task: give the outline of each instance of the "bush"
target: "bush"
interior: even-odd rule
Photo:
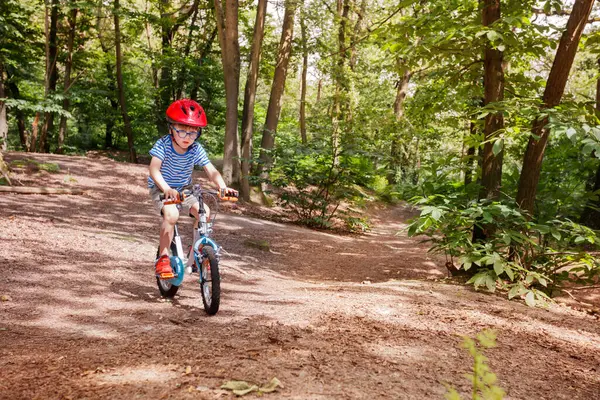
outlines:
[[[413,199],[414,203],[421,207],[421,214],[408,227],[408,236],[425,235],[432,244],[431,251],[445,254],[451,267],[468,272],[472,275],[470,281],[476,288],[483,286],[492,291],[499,287],[508,291],[508,297],[524,296],[528,306],[547,299],[553,288],[565,281],[584,283],[596,282],[600,273],[600,261],[593,253],[599,249],[599,237],[597,232],[567,219],[555,219],[539,223],[532,221],[513,203],[482,201],[462,202],[457,195],[433,195]],[[477,225],[485,235],[485,240],[473,241],[473,229]]]

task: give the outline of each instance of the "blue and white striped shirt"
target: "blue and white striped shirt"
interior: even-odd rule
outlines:
[[[207,154],[201,145],[196,142],[191,145],[184,154],[177,153],[173,147],[172,135],[166,135],[159,139],[152,148],[149,153],[151,156],[159,158],[162,162],[160,172],[167,183],[170,187],[178,190],[192,183],[192,175],[194,164],[203,167],[210,163]],[[155,187],[155,182],[148,176],[148,187],[151,188]]]

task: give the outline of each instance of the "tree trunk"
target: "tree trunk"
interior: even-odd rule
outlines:
[[[161,50],[162,58],[161,63],[159,84],[156,101],[158,113],[156,116],[156,124],[157,130],[161,136],[168,133],[166,121],[165,112],[171,100],[171,94],[173,89],[171,83],[172,79],[171,56],[172,29],[173,25],[169,14],[170,0],[160,0],[159,7],[161,14]]]
[[[0,101],[0,151],[6,151],[7,149],[8,136],[7,109],[5,101]],[[4,69],[2,64],[0,61],[0,99],[4,98],[6,97],[5,93],[4,84],[5,79],[4,74]]]
[[[473,169],[473,162],[475,155],[475,146],[470,145],[467,151],[465,162],[465,166],[464,185],[465,187],[472,183]],[[476,127],[475,123],[471,120],[469,131],[470,136],[474,136],[476,133]]]
[[[280,115],[281,107],[281,98],[284,92],[288,66],[291,56],[293,34],[294,16],[297,4],[297,0],[286,0],[282,31],[275,71],[270,96],[265,123],[262,136],[260,155],[260,163],[257,170],[263,180],[269,179],[269,171],[272,165],[272,157],[269,153],[274,149],[275,135]],[[266,188],[264,182],[262,185],[263,192]]]
[[[22,110],[15,108],[15,114],[17,121],[17,125],[19,133],[21,147],[23,151],[29,151],[29,139],[26,131],[25,124],[25,116]],[[11,75],[7,75],[8,81],[7,86],[11,93],[11,97],[15,99],[21,99],[20,92],[17,84],[11,79]]]
[[[333,164],[337,165],[339,161],[340,136],[341,134],[340,121],[344,121],[348,111],[345,98],[348,92],[348,84],[347,77],[345,73],[345,67],[348,54],[346,42],[346,37],[349,13],[350,11],[350,0],[337,0],[337,15],[339,20],[338,33],[338,55],[337,68],[335,72],[335,80],[336,84],[335,88],[332,121],[332,146]]]
[[[76,30],[76,22],[78,10],[74,3],[70,3],[72,8],[69,17],[69,33],[67,47],[67,59],[65,63],[64,89],[63,94],[65,97],[63,101],[63,109],[68,112],[70,107],[69,93],[71,84],[71,78],[72,59],[73,47]],[[64,150],[63,147],[67,132],[67,116],[61,116],[58,138],[58,142],[57,153],[61,154]]]
[[[600,230],[600,194],[595,194],[599,197],[594,200],[589,200],[580,218],[581,223],[593,229]],[[600,191],[600,165],[599,165],[594,179],[594,183],[590,190],[592,193]],[[596,92],[596,116],[600,118],[600,78],[597,79]],[[600,57],[597,61],[600,71]],[[594,157],[600,156],[597,153]]]
[[[55,92],[58,79],[58,73],[56,65],[58,51],[57,46],[57,31],[59,0],[52,0],[48,35],[48,22],[46,14],[46,30],[47,35],[46,40],[46,97]],[[48,135],[53,131],[54,114],[46,111],[44,118],[44,122],[41,133],[39,147],[40,152],[49,152],[49,144]],[[46,0],[46,13],[48,5]]]
[[[394,104],[394,113],[397,121],[403,120],[404,114],[404,110],[403,105],[408,91],[408,87],[412,74],[407,68],[401,68],[400,70],[404,69],[404,70],[400,79],[397,83],[397,91],[396,98]],[[401,64],[401,61],[398,62]]]
[[[317,92],[317,96],[316,101],[317,103],[320,102],[321,98],[322,86],[322,79],[319,79],[318,83]]]
[[[262,43],[264,36],[264,27],[266,15],[267,0],[259,0],[258,4],[251,51],[250,60],[244,94],[244,99],[242,119],[242,140],[241,177],[240,195],[244,201],[250,201],[250,187],[249,183],[250,165],[252,158],[252,147],[253,125],[254,108]]]
[[[367,0],[362,0],[360,8],[354,29],[352,33],[350,49],[350,58],[349,65],[352,71],[354,71],[356,66],[357,58],[356,44],[357,44],[359,36],[363,34],[365,15],[366,14]]]
[[[493,148],[500,130],[504,128],[503,114],[500,112],[493,114],[489,114],[485,117],[484,130],[484,134],[485,142],[483,152],[482,177],[482,186],[480,198],[494,199],[498,199],[500,195],[502,171],[503,153],[502,149],[498,154],[494,154]],[[491,43],[488,43],[485,50],[484,61],[484,105],[502,101],[504,97],[504,82],[503,53],[496,49],[492,48]],[[482,17],[483,26],[489,26],[501,18],[500,0],[485,0],[483,4]]]
[[[301,85],[300,112],[300,123],[301,139],[303,144],[307,144],[306,117],[306,103],[307,81],[308,57],[308,51],[306,29],[305,16],[305,12],[303,8],[301,15],[300,28],[301,26],[301,37],[303,60],[302,68]]]
[[[239,86],[240,64],[240,54],[238,38],[238,2],[235,0],[224,0],[225,8],[223,11],[221,0],[214,0],[215,10],[215,17],[217,24],[217,28],[221,49],[222,59],[224,74],[226,98],[226,117],[225,136],[222,177],[227,184],[238,183],[240,172],[238,146],[238,106]]]
[[[188,58],[191,50],[194,28],[197,18],[199,10],[198,4],[198,0],[195,0],[193,6],[194,10],[191,21],[183,57],[185,61]],[[184,92],[185,83],[187,75],[186,63],[184,62],[179,73],[177,85],[177,91],[176,98],[181,99]]]
[[[568,20],[566,28],[561,38],[547,82],[543,97],[543,108],[551,108],[557,106],[561,100],[581,36],[593,6],[594,0],[576,0]],[[538,119],[533,123],[532,132],[524,157],[516,201],[523,210],[533,216],[537,187],[541,171],[543,158],[550,131],[545,128],[548,122],[547,117]]]
[[[129,117],[127,113],[122,73],[121,67],[122,63],[119,16],[120,10],[119,0],[114,0],[114,17],[115,41],[116,63],[116,75],[118,95],[122,115],[124,124],[124,129],[128,139],[129,155],[130,161],[137,164],[137,158],[134,146],[133,134],[130,123]]]
[[[31,142],[28,147],[30,152],[35,152],[38,133],[39,121],[39,113],[38,111],[35,115],[34,120],[32,124],[31,138]]]

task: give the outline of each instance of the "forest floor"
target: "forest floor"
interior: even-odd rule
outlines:
[[[284,387],[262,397],[277,399],[443,399],[447,382],[468,397],[471,385],[466,377],[473,361],[461,345],[463,335],[473,336],[489,327],[498,332],[497,347],[484,351],[508,399],[600,399],[600,323],[598,316],[577,309],[564,298],[546,308],[530,308],[520,301],[508,301],[505,295],[484,293],[446,279],[445,261],[427,254],[427,245],[401,232],[412,212],[402,205],[371,209],[372,231],[362,235],[335,235],[248,216],[260,214],[260,207],[228,206],[216,221],[215,238],[226,250],[222,257],[222,303],[217,316],[206,316],[196,282],[188,277],[172,302],[160,298],[153,273],[159,220],[150,203],[146,187],[147,167],[116,162],[109,159],[5,152],[7,162],[26,158],[59,164],[60,172],[48,173],[32,162],[12,176],[26,186],[72,187],[86,190],[83,196],[0,194],[0,260],[5,271],[0,277],[0,399],[196,399],[235,398],[220,387],[225,381],[240,380],[264,384],[276,376]],[[586,302],[600,302],[599,290],[584,292]],[[182,231],[187,233],[192,222],[186,217],[181,222]],[[254,246],[256,240],[267,240],[269,247]]]

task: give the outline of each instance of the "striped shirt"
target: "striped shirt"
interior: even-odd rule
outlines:
[[[207,154],[203,148],[199,143],[195,142],[187,149],[186,153],[182,154],[177,153],[173,147],[172,136],[166,135],[159,139],[152,148],[149,153],[151,156],[159,158],[162,162],[160,172],[167,183],[171,188],[179,190],[183,187],[191,184],[192,180],[192,175],[194,164],[203,167],[210,163]],[[155,182],[148,176],[148,187],[151,188],[155,187]]]

